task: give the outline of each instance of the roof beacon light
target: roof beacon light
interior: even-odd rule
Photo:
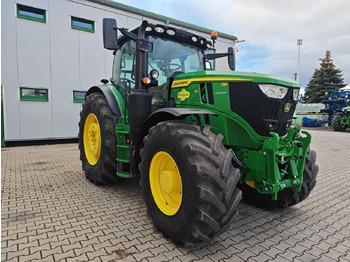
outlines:
[[[219,34],[215,31],[212,31],[211,34],[211,38],[213,42],[213,48],[215,45],[215,40],[217,39],[218,35]]]

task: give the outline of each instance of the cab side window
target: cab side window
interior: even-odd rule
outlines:
[[[127,42],[120,48],[117,51],[114,58],[113,73],[112,78],[118,83],[120,88],[124,89],[127,88],[134,89],[135,85],[135,69],[136,71],[135,64],[135,53],[136,47],[135,42],[131,40]]]

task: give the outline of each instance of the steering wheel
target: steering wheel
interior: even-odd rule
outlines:
[[[174,71],[180,69],[181,67],[182,66],[174,63],[171,63],[168,65],[169,67],[168,71],[169,70]],[[164,71],[165,67],[165,64],[161,66],[160,69],[160,70]],[[175,68],[170,68],[173,66]]]
[[[125,82],[123,83],[126,87],[127,84],[125,83],[130,82],[130,85],[133,85],[131,84],[135,85],[135,81],[133,81],[127,78],[120,78],[119,81],[120,79],[119,83],[121,84],[121,82]]]

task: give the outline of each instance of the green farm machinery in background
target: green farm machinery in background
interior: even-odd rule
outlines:
[[[315,186],[318,169],[315,151],[309,149],[311,134],[291,126],[300,87],[298,83],[288,79],[255,73],[235,72],[235,54],[233,48],[228,48],[227,53],[208,54],[207,49],[213,46],[211,41],[192,33],[168,26],[150,24],[145,21],[137,28],[129,31],[123,28],[117,28],[115,19],[104,19],[103,27],[104,45],[106,49],[113,50],[114,56],[113,72],[110,81],[102,79],[102,85],[91,87],[86,95],[79,125],[79,144],[83,169],[88,180],[96,184],[117,183],[131,177],[139,177],[148,211],[156,228],[176,243],[188,245],[213,238],[226,230],[238,212],[237,206],[243,196],[247,201],[260,207],[270,209],[290,207],[304,200]],[[210,61],[226,56],[231,71],[221,71],[205,70]],[[117,39],[117,29],[123,35]],[[217,36],[213,34],[213,44]]]
[[[348,128],[350,127],[350,106],[345,106],[347,107],[344,107],[340,110],[336,111],[333,116],[332,123],[333,129],[336,131],[344,131]]]
[[[322,103],[325,104],[325,108],[319,111],[322,113],[328,115],[328,124],[332,124],[334,131],[345,131],[350,125],[350,90],[345,90],[343,91],[335,92],[331,92],[330,96],[328,100],[323,100]]]

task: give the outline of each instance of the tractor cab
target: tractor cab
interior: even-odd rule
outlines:
[[[150,25],[146,35],[147,40],[152,44],[153,48],[152,52],[148,52],[146,57],[145,70],[148,73],[146,81],[150,83],[141,83],[147,85],[148,92],[152,95],[152,112],[160,108],[165,107],[170,95],[169,89],[175,76],[182,73],[186,73],[204,70],[204,61],[203,46],[190,44],[182,41],[180,36],[178,40],[174,36],[167,33],[161,36],[155,31],[155,35],[150,34],[153,30]],[[129,93],[135,88],[136,78],[136,42],[129,38],[121,38],[119,47],[115,53],[112,80],[119,85],[119,87]],[[167,32],[175,34],[174,30],[167,29]],[[164,29],[157,25],[152,28]],[[199,39],[199,36],[192,36],[193,39]],[[207,41],[203,39],[201,41]]]
[[[109,49],[115,49],[114,65],[113,66],[112,82],[121,88],[124,94],[128,94],[135,89],[145,89],[152,95],[152,101],[151,112],[166,106],[170,98],[170,88],[175,77],[180,74],[201,71],[205,70],[206,66],[210,60],[226,56],[228,56],[228,62],[231,69],[234,70],[235,61],[233,48],[229,48],[228,53],[216,54],[209,54],[215,42],[213,38],[213,43],[202,37],[189,32],[163,25],[148,24],[146,21],[139,27],[129,31],[123,28],[119,28],[123,35],[117,40],[117,44]],[[105,38],[105,46],[108,50],[108,41],[106,46],[106,41],[109,38]],[[106,25],[105,31],[112,27]]]

